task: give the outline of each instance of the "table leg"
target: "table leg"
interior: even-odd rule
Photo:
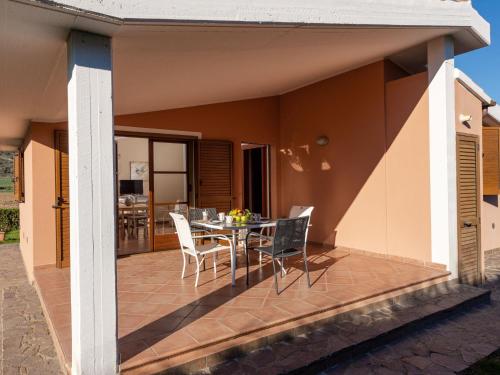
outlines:
[[[237,258],[236,254],[237,248],[237,239],[238,233],[235,229],[232,232],[232,241],[233,243],[231,255],[231,267],[232,281],[232,285],[235,286],[235,280],[236,268]]]

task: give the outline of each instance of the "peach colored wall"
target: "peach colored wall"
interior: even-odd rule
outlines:
[[[384,63],[379,62],[283,95],[280,102],[281,116],[281,202],[284,215],[293,204],[315,206],[309,240],[368,250],[381,251],[386,250],[386,204],[384,191],[385,179],[385,166],[380,164],[385,152],[384,91]],[[330,141],[326,146],[318,146],[315,141],[320,135],[326,135]]]
[[[277,98],[264,98],[260,99],[173,110],[121,116],[116,117],[115,125],[198,132],[202,133],[202,138],[230,140],[234,142],[234,193],[236,206],[242,204],[242,162],[240,142],[271,144],[272,181],[272,197],[277,197],[277,178],[279,171],[276,155],[279,141],[279,123],[278,119],[279,103]],[[27,269],[31,274],[33,267],[56,263],[56,243],[55,214],[52,206],[55,200],[54,130],[67,128],[65,124],[32,123],[29,134],[26,138],[27,150],[25,154],[26,175],[26,202],[21,205],[21,228],[22,233],[21,246]],[[278,199],[272,199],[272,211],[278,213]]]
[[[392,255],[429,261],[432,259],[431,248],[429,169],[429,139],[428,124],[429,114],[428,110],[427,73],[423,73],[386,83],[387,146],[386,161],[387,183],[387,252]]]
[[[146,113],[116,116],[115,125],[166,130],[200,132],[203,139],[226,139],[234,142],[234,187],[235,205],[242,205],[242,153],[238,146],[242,142],[271,144],[271,191],[273,216],[285,216],[292,204],[315,205],[310,239],[317,242],[326,242],[358,249],[429,260],[428,203],[426,158],[428,154],[426,140],[427,100],[423,92],[426,86],[425,75],[399,79],[405,74],[392,64],[381,61],[306,87],[281,96]],[[33,124],[31,128],[32,136],[29,146],[34,152],[31,174],[36,193],[33,211],[34,224],[31,228],[28,220],[23,220],[23,230],[36,239],[33,260],[34,266],[55,263],[55,221],[52,207],[55,191],[53,136],[54,129],[65,125]],[[328,135],[330,144],[322,148],[314,142],[319,135]],[[408,164],[413,165],[416,172],[405,168]]]
[[[52,207],[55,200],[55,177],[54,154],[54,129],[64,129],[65,126],[56,124],[32,123],[26,140],[25,159],[25,202],[20,205],[21,247],[29,275],[32,278],[33,267],[55,264],[56,260],[56,242],[55,213]]]
[[[482,145],[482,103],[457,81],[456,86],[456,115],[457,113],[456,126],[457,132],[477,135],[480,140],[480,145]],[[492,249],[500,248],[500,209],[498,196],[483,196],[482,191],[483,185],[481,180],[480,186],[481,190],[481,247],[483,252]],[[467,127],[458,120],[459,114],[472,115],[471,128]],[[481,171],[482,169],[482,158],[481,160]]]
[[[385,81],[401,77],[387,62],[378,62],[281,96],[281,200],[284,214],[292,204],[315,205],[310,239],[315,242],[332,243],[341,246],[430,261],[428,142],[427,124],[428,118],[428,104],[426,95],[427,79],[425,74],[391,81],[387,85],[387,116]],[[314,141],[320,135],[328,136],[331,143],[321,148]]]
[[[500,211],[499,202],[500,200],[498,196],[484,196],[481,203],[482,225],[481,229],[482,231],[482,252],[500,248]]]
[[[186,108],[119,116],[115,117],[115,125],[182,131],[200,132],[203,139],[231,140],[234,145],[233,161],[234,165],[233,186],[233,194],[236,198],[234,204],[241,207],[243,199],[242,175],[243,163],[241,147],[241,142],[271,144],[271,173],[272,177],[280,175],[277,160],[277,156],[279,140],[279,99],[274,97],[256,99]],[[277,178],[271,178],[271,197],[278,197],[278,185]],[[271,199],[272,212],[276,215],[279,209],[277,199]]]
[[[479,145],[482,145],[482,102],[477,98],[460,83],[456,80],[455,85],[455,101],[456,117],[455,121],[457,133],[462,133],[476,135],[479,139]],[[499,236],[498,231],[492,228],[492,223],[495,222],[495,216],[500,214],[499,208],[482,201],[481,206],[481,250],[483,251],[493,244],[497,243],[496,247],[500,247],[500,242],[496,242]],[[468,115],[472,115],[472,120],[466,125],[459,121],[460,114]],[[480,197],[483,198],[482,189],[483,191],[482,175],[482,158],[480,158]],[[481,268],[484,269],[484,262],[482,258]]]
[[[24,153],[24,164],[25,186],[25,201],[19,204],[20,218],[20,248],[23,259],[29,280],[33,282],[33,266],[34,262],[33,257],[33,224],[34,217],[33,206],[33,162],[33,144],[31,141],[31,132],[28,133],[25,140]]]
[[[482,248],[483,252],[486,251],[500,248],[500,195],[495,196],[483,196],[481,205],[482,211],[481,213],[482,217]],[[496,126],[500,126],[499,122]]]

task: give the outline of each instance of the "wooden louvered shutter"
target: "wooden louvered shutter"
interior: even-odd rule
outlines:
[[[484,127],[483,132],[483,195],[499,195],[500,177],[500,133],[499,128],[488,128]]]
[[[458,252],[459,278],[463,283],[476,284],[481,282],[480,220],[479,151],[479,145],[477,136],[464,135],[460,134],[457,137],[457,176],[458,220]]]
[[[70,263],[70,238],[69,185],[69,176],[68,133],[65,131],[56,131],[55,136],[56,193],[54,208],[56,212],[56,251],[57,253],[56,264],[58,268],[69,267]]]
[[[13,166],[13,173],[14,195],[16,202],[24,202],[24,160],[23,155],[20,151],[14,155]]]
[[[227,212],[232,209],[233,193],[232,179],[233,173],[233,146],[231,142],[227,141],[202,140],[198,142],[198,199],[197,206],[206,208],[213,207],[222,212]]]

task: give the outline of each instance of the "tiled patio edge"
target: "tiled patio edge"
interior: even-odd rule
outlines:
[[[43,313],[46,318],[47,323],[49,330],[56,352],[57,357],[60,363],[62,369],[64,369],[67,374],[71,374],[71,368],[70,364],[66,363],[65,357],[54,327],[49,312],[47,308],[37,281],[35,277],[32,284],[39,298]]]
[[[411,283],[405,286],[379,292],[367,298],[363,298],[343,304],[333,306],[300,316],[247,332],[242,332],[237,335],[225,338],[185,351],[181,351],[158,359],[142,361],[121,367],[121,373],[128,374],[149,374],[168,369],[177,370],[181,372],[187,372],[205,367],[211,367],[231,356],[257,348],[263,345],[278,341],[291,336],[296,336],[301,334],[315,326],[324,324],[339,314],[357,309],[365,308],[370,309],[379,304],[391,304],[403,295],[449,281],[449,274],[434,277],[422,282]]]
[[[446,270],[446,265],[425,261],[404,257],[397,256],[388,254],[384,254],[371,251],[355,249],[356,248],[346,248],[350,253],[375,257],[386,259],[402,263],[416,265],[442,271]]]

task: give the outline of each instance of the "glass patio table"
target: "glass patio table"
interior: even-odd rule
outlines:
[[[255,229],[269,228],[276,226],[276,220],[268,220],[264,219],[260,221],[250,221],[246,223],[238,223],[234,222],[229,224],[224,221],[214,220],[209,220],[205,221],[201,220],[195,220],[191,221],[191,225],[209,230],[231,231],[231,235],[227,235],[232,239],[231,262],[232,285],[235,286],[236,262],[236,251],[238,243],[238,238],[240,231]]]

